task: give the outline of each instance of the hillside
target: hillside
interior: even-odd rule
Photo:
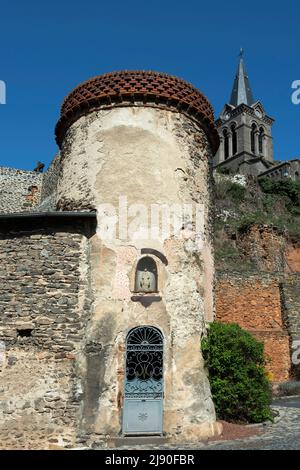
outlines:
[[[215,205],[214,230],[215,260],[217,269],[253,270],[272,271],[289,271],[291,263],[299,263],[300,257],[300,182],[294,182],[290,180],[273,181],[269,179],[258,180],[251,177],[236,176],[232,177],[216,173],[214,185]]]

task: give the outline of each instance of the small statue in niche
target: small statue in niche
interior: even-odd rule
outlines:
[[[137,292],[157,292],[157,274],[156,276],[157,271],[155,262],[150,258],[142,258],[139,263],[137,268],[136,277],[136,288],[135,286]]]
[[[140,281],[140,286],[141,290],[145,290],[148,291],[151,287],[151,273],[145,268],[143,273],[141,274]]]

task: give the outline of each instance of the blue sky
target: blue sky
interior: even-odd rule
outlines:
[[[54,127],[59,116],[59,109],[64,96],[82,81],[92,76],[110,71],[125,69],[157,70],[176,75],[194,84],[209,98],[215,109],[216,117],[229,97],[238,60],[239,47],[243,47],[245,51],[245,60],[255,98],[262,100],[268,114],[276,119],[273,132],[276,158],[285,159],[300,155],[299,125],[300,119],[300,107],[291,103],[291,83],[300,78],[300,35],[298,2],[247,1],[155,0],[142,1],[116,0],[104,2],[100,0],[53,0],[46,2],[31,0],[24,1],[2,0],[0,10],[0,80],[6,81],[7,93],[7,105],[0,105],[0,166],[8,166],[26,169],[33,169],[37,160],[49,164],[57,150],[54,138]]]

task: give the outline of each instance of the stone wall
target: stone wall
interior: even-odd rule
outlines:
[[[73,446],[76,440],[76,420],[79,404],[76,398],[76,383],[74,379],[74,357],[71,353],[61,354],[55,354],[45,350],[41,350],[32,345],[18,344],[7,349],[4,361],[0,366],[0,449],[46,449]]]
[[[264,342],[266,356],[268,361],[267,368],[271,374],[271,379],[275,382],[279,382],[288,380],[291,366],[290,361],[289,336],[283,318],[281,302],[281,280],[278,274],[264,273],[247,273],[231,272],[218,272],[216,286],[216,308],[217,320],[226,323],[235,322],[253,334],[260,340]]]
[[[63,223],[59,226],[46,219],[43,224],[40,220],[35,230],[32,223],[4,233],[3,228],[0,229],[0,378],[0,448],[49,448],[59,446],[74,446],[79,430],[79,410],[82,393],[82,383],[77,371],[77,357],[85,343],[85,327],[89,316],[91,296],[89,292],[88,259],[88,228],[80,223]]]
[[[291,355],[296,352],[296,348],[298,351],[300,344],[300,273],[285,274],[282,284],[282,292],[283,310],[286,321],[288,331],[290,336],[291,344]],[[300,368],[299,364],[292,363],[292,375],[299,380],[300,378]],[[298,361],[299,357],[299,353],[296,358]]]
[[[20,170],[11,168],[0,167],[0,213],[7,213],[31,211],[40,203],[41,188],[43,179],[43,174],[31,171]]]
[[[288,240],[285,251],[286,267],[286,271],[289,272],[300,272],[300,244],[299,240]]]
[[[237,240],[237,246],[244,259],[251,262],[259,271],[268,271],[273,272],[284,271],[286,266],[285,255],[284,257],[286,241],[283,233],[275,227],[264,225],[252,225],[242,234],[240,234]]]
[[[47,211],[56,210],[56,192],[59,173],[61,170],[61,157],[59,152],[52,161],[50,165],[45,173],[43,178],[43,182],[41,194],[41,201],[39,207],[40,211]]]

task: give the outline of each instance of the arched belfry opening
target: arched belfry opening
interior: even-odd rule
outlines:
[[[229,138],[227,129],[225,129],[223,130],[224,144],[224,156],[225,160],[229,158]]]
[[[158,328],[151,326],[139,326],[129,331],[126,338],[126,370],[124,392],[123,427],[123,434],[162,434],[163,430],[163,336],[161,332]]]
[[[234,122],[231,126],[232,140],[232,155],[235,155],[237,152],[237,134],[236,125]]]
[[[256,137],[257,127],[255,123],[253,123],[251,127],[250,137],[251,143],[251,151],[254,155],[255,154],[257,153],[256,142],[255,135]]]
[[[264,154],[264,150],[263,146],[264,142],[264,131],[263,127],[260,127],[259,132],[259,154],[262,155]]]

